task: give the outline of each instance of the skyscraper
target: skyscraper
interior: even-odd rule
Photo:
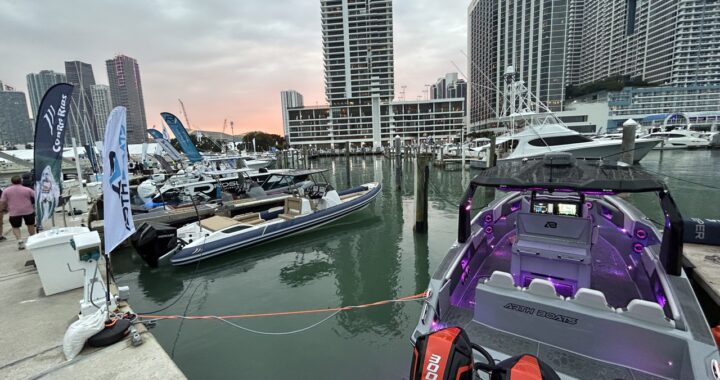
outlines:
[[[101,84],[91,86],[91,95],[94,107],[94,115],[97,128],[97,132],[100,139],[103,139],[105,134],[105,128],[108,117],[113,107],[112,106],[110,87],[102,84]]]
[[[8,91],[7,86],[3,87],[0,81],[0,142],[4,143],[19,144],[31,142],[34,137],[33,128],[29,117],[26,98],[24,93],[12,90]]]
[[[124,55],[118,55],[114,58],[106,61],[107,70],[113,107],[122,106],[127,109],[127,133],[128,143],[142,143],[146,141],[146,132],[147,126],[139,67],[135,59]]]
[[[31,73],[26,76],[28,90],[28,94],[30,98],[30,103],[33,117],[35,117],[43,97],[46,91],[55,84],[62,83],[67,81],[65,73],[56,72],[49,70],[42,70],[38,73]]]
[[[467,83],[462,79],[458,79],[458,73],[448,73],[443,77],[439,78],[436,83],[430,86],[430,99],[464,98],[467,96]]]
[[[303,107],[303,96],[298,92],[294,90],[286,90],[281,92],[281,102],[283,121],[283,129],[286,140],[288,140],[289,134],[289,124],[288,109],[290,108]]]
[[[380,102],[390,102],[394,97],[394,72],[392,0],[321,0],[321,7],[326,90],[326,96],[330,109],[330,123],[336,131],[350,137],[363,139],[371,136],[374,146],[381,146],[380,111]]]
[[[91,143],[98,140],[98,138],[91,95],[91,86],[95,84],[94,75],[90,64],[79,61],[66,61],[65,66],[67,82],[75,86],[72,94],[68,122],[69,129],[66,134],[66,142],[70,142],[72,137],[76,138],[78,144],[83,145]]]

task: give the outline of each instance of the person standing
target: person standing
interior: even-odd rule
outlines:
[[[18,242],[18,249],[21,250],[25,249],[24,241],[22,240],[20,228],[24,219],[29,235],[35,235],[35,216],[34,207],[35,191],[22,185],[22,180],[20,176],[13,176],[11,179],[12,185],[4,190],[0,198],[0,209],[7,209],[8,214],[13,233]]]
[[[4,235],[4,210],[0,208],[0,241],[5,241],[6,239],[6,237]],[[3,190],[1,188],[0,190],[0,198],[2,195]]]

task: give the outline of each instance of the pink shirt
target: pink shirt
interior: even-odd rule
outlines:
[[[9,186],[4,190],[0,198],[0,202],[7,203],[8,216],[21,216],[33,214],[34,212],[33,198],[35,197],[35,191],[20,184]]]

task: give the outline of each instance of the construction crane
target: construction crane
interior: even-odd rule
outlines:
[[[187,130],[190,131],[192,130],[191,124],[190,124],[188,116],[184,105],[181,99],[178,99],[183,114],[187,125]]]
[[[227,124],[227,119],[225,119],[223,125],[222,133],[225,134],[225,132]]]

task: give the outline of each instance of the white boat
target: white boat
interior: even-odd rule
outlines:
[[[417,358],[431,358],[435,347],[421,345],[436,336],[463,330],[473,345],[475,362],[493,367],[524,355],[532,355],[532,362],[542,361],[560,377],[529,376],[534,379],[717,379],[720,375],[718,348],[683,266],[683,220],[665,184],[653,175],[632,166],[615,166],[554,154],[542,158],[502,163],[495,167],[482,171],[473,179],[459,205],[458,236],[429,282],[427,296],[411,339],[416,343],[413,368],[419,368]],[[642,193],[656,196],[666,219],[661,231],[643,213],[616,193]],[[473,194],[480,186],[498,189],[506,193],[471,217]],[[447,355],[433,363],[446,362]],[[482,379],[510,378],[481,376]]]
[[[655,150],[692,149],[706,149],[710,144],[710,140],[704,137],[702,133],[690,131],[682,129],[675,129],[670,131],[653,132],[643,137],[647,138],[660,139],[661,143],[654,147]]]
[[[511,160],[519,160],[541,156],[548,153],[563,152],[572,153],[576,158],[601,159],[610,163],[617,162],[622,156],[622,141],[610,139],[594,140],[568,128],[548,108],[526,88],[523,81],[516,81],[514,77],[514,71],[511,65],[506,72],[508,105],[498,120],[506,125],[509,132],[497,138],[496,143],[496,152],[498,161]],[[634,162],[638,162],[648,154],[661,140],[650,138],[640,138],[635,141],[634,156]],[[482,147],[476,157],[482,160],[487,158],[489,144]]]

